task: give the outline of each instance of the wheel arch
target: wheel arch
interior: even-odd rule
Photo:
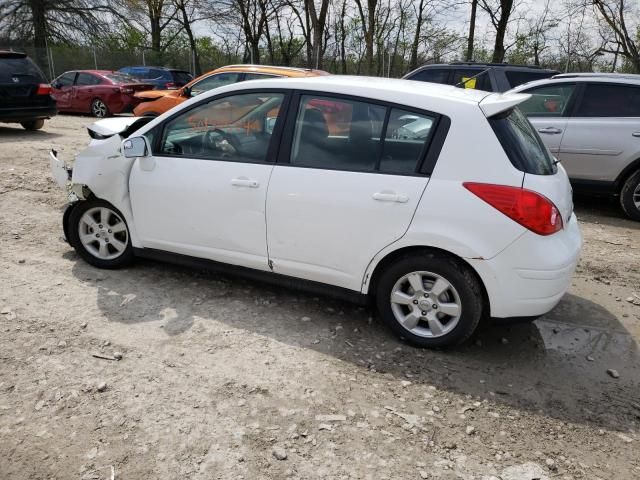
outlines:
[[[363,286],[364,292],[373,298],[380,278],[385,269],[391,265],[397,260],[407,256],[425,254],[436,254],[451,258],[465,265],[478,281],[482,292],[482,301],[487,317],[490,314],[491,308],[489,297],[485,285],[480,276],[473,266],[463,258],[446,250],[440,248],[421,245],[412,245],[410,246],[405,246],[389,252],[377,262],[373,268],[368,283],[366,277]]]
[[[615,185],[614,190],[616,195],[620,194],[623,187],[628,178],[636,172],[640,170],[640,158],[637,159],[629,163],[622,171],[615,180],[614,185]]]

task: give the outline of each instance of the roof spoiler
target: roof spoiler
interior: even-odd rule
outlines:
[[[491,117],[508,110],[516,106],[531,97],[531,94],[513,93],[502,94],[496,93],[485,96],[480,102],[479,105],[486,117]]]

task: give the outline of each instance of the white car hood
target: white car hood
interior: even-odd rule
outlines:
[[[103,138],[107,138],[114,135],[122,133],[141,117],[112,117],[100,120],[87,127],[92,132]]]

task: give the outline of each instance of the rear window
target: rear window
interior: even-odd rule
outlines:
[[[103,75],[113,82],[117,84],[130,83],[138,83],[139,80],[132,76],[127,74],[114,72],[115,73],[108,73]]]
[[[535,130],[525,116],[517,107],[488,119],[504,150],[514,167],[523,172],[538,175],[551,175],[557,172],[555,161]]]
[[[18,83],[13,80],[13,76],[20,79],[20,83],[27,83],[31,82],[36,83],[46,82],[44,75],[41,71],[28,57],[16,58],[12,58],[0,57],[0,83]]]
[[[519,85],[533,81],[539,80],[551,77],[555,72],[516,71],[510,70],[505,70],[505,74],[510,85],[513,88]]]

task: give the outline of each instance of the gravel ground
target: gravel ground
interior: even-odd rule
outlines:
[[[48,171],[47,150],[54,146],[67,160],[88,142],[87,117],[61,115],[48,122],[42,132],[27,132],[7,125],[0,129],[0,479],[312,479],[491,479],[636,479],[640,477],[640,224],[625,220],[612,200],[577,199],[576,206],[586,244],[571,290],[553,312],[531,324],[486,324],[470,343],[452,351],[423,351],[399,343],[366,308],[255,282],[147,261],[119,271],[100,271],[85,264],[61,238],[60,218],[65,195],[55,186]]]

